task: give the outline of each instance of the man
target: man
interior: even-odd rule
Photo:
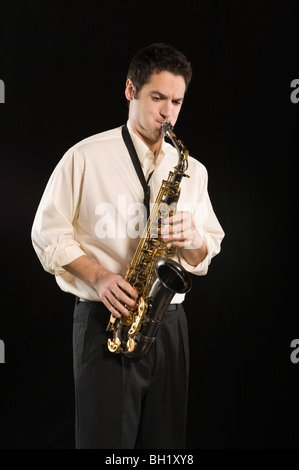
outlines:
[[[175,295],[160,327],[154,344],[145,357],[136,361],[131,361],[120,354],[113,354],[108,351],[106,329],[111,314],[117,318],[130,315],[127,307],[134,307],[138,292],[123,278],[138,244],[136,211],[144,199],[144,193],[123,138],[121,127],[85,139],[70,149],[64,156],[52,174],[39,206],[32,230],[33,244],[44,268],[55,276],[60,289],[76,295],[73,338],[76,409],[76,448],[183,448],[185,443],[186,413],[188,385],[188,334],[185,314],[182,305],[184,294]],[[191,76],[191,66],[183,54],[164,44],[154,44],[139,51],[133,58],[128,71],[125,93],[129,106],[128,131],[151,191],[150,202],[154,202],[162,181],[178,162],[177,152],[171,144],[164,141],[162,124],[167,122],[175,126]],[[178,212],[164,220],[163,238],[178,248],[176,258],[186,270],[197,275],[206,275],[211,259],[220,251],[220,244],[224,234],[213,211],[207,190],[207,172],[202,164],[190,157],[188,172],[191,178],[182,178]]]

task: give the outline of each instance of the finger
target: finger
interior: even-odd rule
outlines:
[[[134,299],[133,299],[125,293],[122,289],[119,289],[114,292],[113,293],[113,294],[118,302],[119,301],[122,304],[126,305],[131,308],[135,308],[136,307],[136,303]]]
[[[181,220],[181,214],[184,212],[180,211],[179,211],[174,214],[165,218],[163,221],[164,224],[170,224],[175,223],[180,220]]]
[[[122,315],[126,316],[126,317],[130,316],[130,311],[126,309],[124,305],[113,295],[109,296],[111,297],[107,297],[108,305],[108,307],[111,313],[115,316],[119,317]]]
[[[195,234],[195,230],[191,228],[188,229],[183,231],[178,231],[170,234],[166,234],[162,236],[162,239],[165,241],[163,242],[168,242],[180,240],[182,241],[186,239],[192,238],[194,239]]]
[[[192,219],[192,213],[189,211],[179,211],[174,214],[174,215],[167,217],[163,220],[163,224],[167,225],[168,224],[176,224],[182,222],[183,220]]]
[[[191,228],[188,229],[181,232],[177,232],[173,234],[172,238],[175,240],[183,240],[191,238],[194,238],[194,230]]]
[[[168,236],[172,236],[173,234],[177,232],[181,232],[182,230],[182,225],[180,224],[174,224],[166,226],[161,229],[161,233],[162,237]]]
[[[132,297],[137,299],[138,295],[137,291],[127,282],[125,280],[121,279],[118,283],[117,285],[118,285],[122,292],[124,292],[128,294]]]
[[[183,240],[176,240],[172,242],[173,245],[180,248],[186,248],[193,244],[194,238],[195,237],[191,237]]]
[[[165,235],[171,235],[174,233],[180,233],[185,232],[185,231],[190,229],[194,230],[195,226],[191,213],[181,213],[177,219],[172,221],[170,221],[170,224],[161,228],[161,232],[162,236]]]
[[[134,288],[127,282],[122,278],[115,285],[111,290],[112,293],[117,300],[121,303],[131,308],[135,308],[136,307],[136,303],[134,299],[137,299],[138,295],[138,294]]]
[[[105,298],[105,300],[103,297],[102,301],[108,310],[114,317],[119,318],[121,317],[121,313],[115,309],[109,300]]]

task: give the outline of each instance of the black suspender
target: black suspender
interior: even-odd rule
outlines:
[[[144,191],[144,204],[146,208],[147,212],[147,218],[149,215],[149,210],[150,192],[150,188],[148,184],[151,177],[154,171],[151,172],[146,181],[143,171],[137,154],[131,138],[126,123],[122,128],[122,136],[130,155],[131,159]]]

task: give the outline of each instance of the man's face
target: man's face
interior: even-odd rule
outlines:
[[[142,139],[150,148],[154,146],[163,139],[162,123],[168,122],[174,125],[177,120],[182,104],[186,88],[185,81],[182,75],[175,75],[164,70],[160,73],[151,75],[149,82],[142,86],[138,94],[137,98],[134,97],[135,93],[134,85],[131,80],[127,80],[125,95],[130,102],[129,119],[134,132],[138,134]]]

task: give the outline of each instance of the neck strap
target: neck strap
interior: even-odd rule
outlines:
[[[138,176],[144,191],[144,204],[146,208],[147,212],[147,219],[149,215],[150,188],[148,184],[151,177],[154,171],[151,172],[146,180],[135,148],[126,124],[122,128],[122,136],[127,148],[129,153],[136,172]]]

